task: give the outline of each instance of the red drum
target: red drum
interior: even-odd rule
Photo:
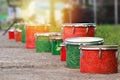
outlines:
[[[15,36],[16,43],[17,42],[21,42],[22,38],[22,31],[20,29],[16,29]]]
[[[65,44],[61,43],[63,44],[60,44],[61,47],[60,58],[61,61],[66,61],[66,49]]]
[[[35,49],[36,47],[35,40],[35,36],[34,35],[36,31],[36,28],[38,27],[34,26],[26,26],[26,48],[31,49]]]
[[[94,37],[95,33],[95,24],[93,23],[66,23],[68,24],[63,24],[63,34],[62,38],[63,36],[63,40],[64,42],[66,38],[79,37]]]
[[[37,26],[32,24],[33,25],[27,25],[26,28],[26,48],[31,49],[35,49],[36,47],[36,45],[35,40],[36,42],[34,34],[38,32],[38,33],[41,32],[39,33],[44,33],[49,31],[49,26],[48,25],[44,26],[46,25],[42,26],[41,24],[41,26]]]
[[[8,33],[9,40],[10,39],[15,39],[15,30],[14,29],[10,29]]]
[[[117,73],[118,71],[118,63],[117,61],[118,57],[117,59],[118,55],[118,46],[116,45],[100,45],[98,46],[83,46],[81,47],[81,51],[80,66],[80,72],[87,73],[100,73],[104,74],[111,73]]]

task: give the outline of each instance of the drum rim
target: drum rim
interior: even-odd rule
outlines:
[[[13,32],[15,31],[15,29],[11,29],[8,31]]]
[[[37,33],[33,34],[37,37],[42,36],[52,36],[57,35],[58,36],[62,34],[58,32],[48,32],[46,33]]]
[[[73,42],[75,43],[69,42],[65,42],[66,45],[98,45],[103,44],[104,41],[95,41],[93,42],[78,42],[80,43],[76,42],[77,43]]]
[[[92,27],[96,27],[96,24],[94,23],[66,23],[62,24],[63,27],[67,26],[68,27],[88,27],[88,26]]]
[[[62,36],[51,36],[50,39],[53,40],[62,40]]]
[[[22,32],[22,30],[18,28],[15,30],[18,32]]]
[[[118,45],[89,45],[91,46],[88,45],[86,46],[80,46],[80,49],[85,50],[117,50],[118,49]]]
[[[90,43],[94,44],[92,43],[98,42],[99,44],[99,42],[103,43],[104,41],[104,39],[103,38],[95,37],[77,37],[73,38],[67,38],[65,41],[66,44],[78,44],[78,45],[82,43],[86,44],[84,43],[88,44],[87,43],[89,44]],[[90,39],[94,38],[96,40],[92,41],[88,41],[84,42],[80,41],[79,42],[71,41],[73,39],[79,39],[79,40],[84,38],[85,40],[85,38],[88,39],[89,38]]]
[[[61,48],[62,46],[66,46],[66,45],[64,42],[60,44]]]
[[[49,36],[49,34],[43,33],[36,33],[34,34],[36,37],[43,36]]]

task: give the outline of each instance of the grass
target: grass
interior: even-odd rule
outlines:
[[[4,28],[9,28],[7,27],[11,25],[8,24],[0,24],[1,27]]]
[[[98,37],[104,38],[104,44],[113,45],[119,45],[120,46],[120,26],[117,27],[113,25],[99,25],[98,27],[97,25],[97,30],[95,36]],[[120,47],[118,48],[120,49]]]
[[[115,26],[115,25],[99,25],[99,26],[97,26],[97,31],[96,31],[96,35],[95,35],[96,37],[101,37],[101,38],[104,38],[104,44],[107,44],[107,45],[118,45],[119,46],[119,51],[120,51],[120,25],[119,26]],[[118,56],[118,61],[120,65],[120,55]],[[120,52],[119,53],[120,53]]]

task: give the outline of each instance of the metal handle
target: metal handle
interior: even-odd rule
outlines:
[[[119,52],[119,50],[117,50],[115,55],[116,57],[117,58],[118,58]]]
[[[88,34],[88,29],[90,28],[86,27],[86,34]]]
[[[62,34],[64,34],[64,28],[60,29],[62,30]]]
[[[84,54],[82,50],[80,50],[80,57],[83,58],[84,58]]]
[[[83,45],[83,43],[78,43],[79,46]]]
[[[97,43],[101,45],[102,44],[103,44],[104,41],[101,41]]]
[[[75,30],[74,26],[72,29],[72,33],[74,34]]]
[[[102,51],[100,47],[99,52],[99,57],[101,60],[102,56]]]
[[[96,27],[94,27],[94,35],[96,32]]]

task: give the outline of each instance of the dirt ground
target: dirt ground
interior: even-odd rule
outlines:
[[[24,44],[20,42],[16,42],[15,40],[10,40],[8,39],[8,35],[2,36],[3,31],[0,31],[0,80],[120,80],[120,67],[119,65],[119,69],[118,73],[112,74],[92,74],[82,73],[78,70],[80,69],[70,69],[65,66],[66,64],[66,62],[64,62],[60,61],[60,56],[54,56],[50,54],[52,53],[37,53],[36,54],[35,49],[26,49]]]

